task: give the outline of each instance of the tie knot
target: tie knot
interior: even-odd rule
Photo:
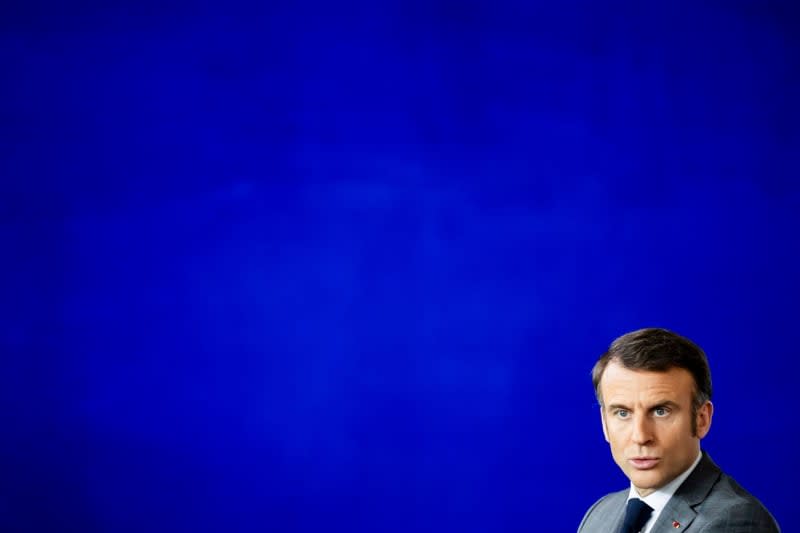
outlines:
[[[622,528],[620,533],[638,533],[649,519],[652,513],[653,509],[639,498],[630,498],[627,503],[625,516]]]

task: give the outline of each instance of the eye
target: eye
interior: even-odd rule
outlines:
[[[653,412],[656,417],[663,417],[667,416],[670,412],[668,408],[663,407],[659,407],[653,410]]]
[[[631,412],[625,409],[619,409],[614,412],[615,416],[620,419],[625,419],[629,418]]]

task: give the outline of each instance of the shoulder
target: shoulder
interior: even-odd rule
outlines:
[[[661,512],[666,524],[671,518],[664,515],[674,515],[672,519],[681,522],[691,522],[693,531],[706,533],[719,532],[760,532],[771,533],[779,531],[777,524],[765,507],[751,494],[743,488],[731,477],[725,473],[713,462],[708,454],[703,451],[703,457],[695,469],[679,488],[667,504],[668,513]]]
[[[780,531],[776,521],[760,501],[742,487],[731,477],[723,473],[707,496],[696,509],[699,515],[707,519],[708,525],[702,531],[711,533],[716,531],[735,532],[776,532]]]
[[[605,495],[594,503],[585,514],[577,531],[589,533],[595,531],[606,531],[609,523],[617,514],[622,517],[622,511],[630,489],[626,489],[621,491]]]

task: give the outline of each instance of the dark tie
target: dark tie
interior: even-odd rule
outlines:
[[[639,533],[642,528],[651,516],[653,509],[640,499],[636,498],[632,498],[627,502],[625,518],[619,533]]]

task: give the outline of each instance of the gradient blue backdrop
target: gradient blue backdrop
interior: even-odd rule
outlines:
[[[705,347],[714,375],[716,415],[706,447],[719,464],[765,502],[789,532],[797,521],[798,363],[800,184],[800,11],[789,2],[497,2],[476,0],[339,3],[135,2],[17,2],[0,15],[0,242],[1,246],[0,530],[17,532],[486,532],[575,531],[585,509],[600,495],[626,486],[603,440],[588,373],[594,361],[616,335],[647,325],[668,326]]]

